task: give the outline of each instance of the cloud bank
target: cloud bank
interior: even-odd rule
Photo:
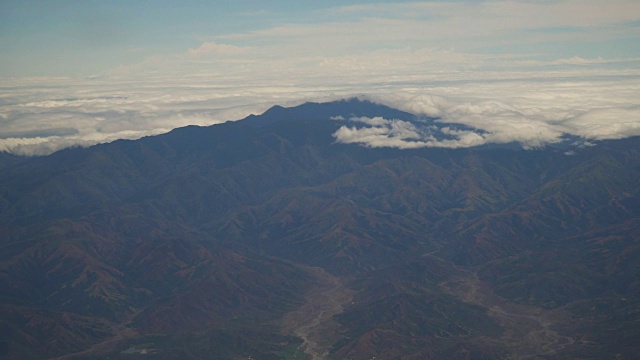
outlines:
[[[382,83],[375,77],[353,84],[341,82],[331,83],[326,81],[298,84],[277,80],[238,84],[236,78],[201,76],[134,80],[128,79],[87,79],[83,82],[60,79],[40,79],[5,82],[0,84],[4,89],[0,97],[0,150],[23,155],[45,155],[69,146],[86,146],[122,139],[133,139],[163,133],[185,125],[211,125],[260,113],[274,105],[293,106],[306,101],[329,101],[356,96],[415,114],[438,118],[437,127],[393,119],[356,119],[346,123],[335,135],[336,141],[371,146],[390,146],[400,148],[431,147],[453,148],[516,142],[527,148],[536,148],[561,141],[565,135],[574,135],[588,141],[623,138],[640,135],[640,78],[637,74],[581,75],[570,77],[533,77],[529,74],[502,73],[500,78],[491,74],[485,78],[462,80],[434,80],[430,77]]]
[[[334,135],[338,143],[355,143],[370,147],[418,148],[425,147],[459,148],[490,144],[520,143],[523,148],[538,148],[563,141],[568,136],[581,137],[583,141],[617,139],[640,135],[640,101],[635,95],[640,89],[638,78],[625,79],[573,79],[517,80],[498,82],[465,82],[463,87],[450,86],[439,91],[446,90],[447,95],[420,94],[415,90],[391,94],[381,94],[364,97],[414,114],[437,117],[437,127],[432,124],[424,125],[393,119],[351,119],[352,124],[359,122],[360,126],[343,125]],[[463,129],[456,129],[455,125],[462,125]]]
[[[263,112],[275,103],[289,104],[286,99],[279,100],[277,87],[230,86],[229,82],[215,81],[187,77],[183,78],[161,78],[151,81],[147,79],[142,80],[86,79],[82,82],[66,79],[29,79],[0,83],[5,90],[0,95],[0,151],[24,155],[45,155],[64,148],[74,146],[87,146],[122,139],[134,139],[167,132],[175,128],[190,125],[211,125]]]
[[[528,149],[558,143],[568,134],[592,141],[638,135],[640,79],[640,4],[637,0],[471,1],[434,1],[419,2],[349,1],[334,5],[316,1],[281,10],[264,2],[231,8],[244,13],[225,12],[215,4],[181,7],[183,16],[167,16],[162,7],[120,5],[123,14],[145,14],[145,22],[135,22],[140,33],[96,46],[66,38],[64,18],[56,7],[33,17],[32,7],[15,2],[3,20],[10,32],[0,40],[5,52],[0,60],[0,150],[27,155],[44,155],[69,146],[84,146],[121,139],[132,139],[162,133],[184,125],[211,125],[260,113],[273,105],[291,106],[306,101],[325,101],[358,96],[416,114],[440,118],[435,129],[418,124],[386,119],[352,121],[337,133],[337,140],[371,146],[418,147],[467,147],[481,144],[518,142]],[[53,75],[62,77],[18,78],[14,76]]]

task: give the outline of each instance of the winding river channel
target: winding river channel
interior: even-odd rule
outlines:
[[[343,311],[345,305],[350,303],[355,292],[345,286],[340,279],[317,267],[306,268],[313,273],[318,284],[305,295],[305,305],[285,315],[283,319],[283,333],[296,336],[302,339],[303,343],[298,347],[298,351],[306,353],[313,360],[323,360],[327,358],[331,345],[341,338],[338,332],[339,324],[332,318]]]

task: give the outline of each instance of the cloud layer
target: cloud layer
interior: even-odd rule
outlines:
[[[133,139],[166,132],[177,127],[189,125],[210,125],[261,113],[273,105],[293,106],[306,101],[327,101],[357,96],[415,114],[440,118],[436,129],[417,123],[409,123],[395,119],[355,119],[335,134],[337,141],[372,146],[390,146],[400,148],[431,147],[457,148],[484,144],[517,142],[526,148],[534,148],[561,141],[566,134],[589,140],[617,139],[640,134],[640,75],[617,73],[596,76],[581,74],[569,77],[536,77],[521,73],[500,73],[478,79],[434,81],[429,77],[382,83],[375,77],[353,84],[337,81],[334,85],[325,80],[303,84],[286,84],[281,80],[264,81],[260,83],[237,84],[237,79],[202,75],[190,77],[165,77],[151,80],[86,79],[82,82],[65,79],[37,79],[6,82],[1,84],[4,90],[0,99],[0,151],[29,155],[44,155],[69,146],[85,146],[121,139]]]
[[[443,89],[431,88],[423,91],[430,94],[421,94],[417,90],[367,96],[371,100],[415,114],[437,117],[438,127],[392,119],[350,119],[361,126],[344,125],[334,135],[336,141],[344,143],[356,143],[371,147],[385,147],[406,148],[429,147],[457,148],[491,144],[519,143],[525,148],[537,148],[562,141],[567,135],[581,137],[584,141],[618,139],[640,135],[640,100],[636,95],[640,88],[637,76],[625,79],[539,79],[492,82],[481,81],[460,83],[455,86],[451,85]],[[454,125],[463,125],[463,129],[456,129]],[[448,95],[430,95],[437,92]]]
[[[391,119],[348,123],[337,135],[339,140],[371,146],[415,147],[420,146],[463,147],[487,143],[517,142],[530,148],[560,141],[566,133],[588,140],[612,139],[637,135],[640,85],[640,3],[636,0],[564,0],[542,1],[516,0],[474,1],[344,1],[337,6],[323,2],[307,2],[283,8],[265,1],[253,4],[196,4],[186,0],[192,6],[160,7],[136,2],[116,4],[108,8],[130,20],[118,22],[131,36],[110,37],[110,32],[96,31],[88,42],[85,30],[70,36],[68,25],[70,19],[107,19],[110,12],[99,6],[43,9],[14,1],[0,17],[8,36],[1,37],[0,78],[0,150],[32,155],[47,154],[67,146],[84,146],[123,138],[130,139],[162,133],[184,125],[210,125],[262,112],[272,105],[293,105],[306,101],[322,101],[359,96],[417,114],[439,117],[442,123],[435,130]],[[13,76],[54,75],[74,77],[17,78]],[[139,13],[146,21],[133,21]]]
[[[26,155],[44,155],[71,146],[86,146],[122,139],[133,139],[167,132],[178,127],[190,125],[209,125],[242,118],[252,113],[261,113],[278,101],[278,88],[255,88],[251,86],[231,86],[219,80],[215,83],[187,77],[183,78],[164,78],[153,81],[146,79],[136,81],[107,79],[87,79],[82,82],[65,79],[41,79],[13,81],[2,84],[5,90],[0,98],[0,151]]]

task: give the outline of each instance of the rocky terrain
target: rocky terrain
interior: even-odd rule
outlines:
[[[413,149],[371,148],[336,142],[332,134],[351,117],[377,117],[443,124],[358,99],[322,104],[309,103],[293,108],[274,107],[262,115],[210,127],[185,127],[160,136],[64,150],[45,157],[0,156],[0,359],[128,359],[133,358],[170,359],[633,359],[640,349],[640,138],[598,142],[593,146],[571,148],[571,138],[564,144],[526,151],[515,144],[458,149]]]

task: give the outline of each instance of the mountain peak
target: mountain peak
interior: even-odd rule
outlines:
[[[474,358],[479,359],[616,357],[633,358],[638,352],[640,301],[638,278],[640,218],[640,138],[631,138],[586,148],[575,156],[558,156],[564,150],[545,148],[538,151],[504,148],[437,149],[426,147],[404,150],[338,144],[333,134],[341,128],[367,135],[384,135],[394,142],[421,124],[438,129],[413,115],[367,101],[351,99],[327,103],[307,103],[288,108],[279,106],[245,120],[206,127],[185,127],[162,135],[61,152],[45,157],[6,161],[0,173],[0,329],[0,356],[31,359],[64,357],[125,358],[129,349],[151,350],[158,359],[248,358],[285,359],[307,352],[338,359],[401,358]]]
[[[292,107],[285,107],[277,105],[270,108],[261,115],[251,116],[242,121],[260,127],[286,120],[304,119],[309,120],[328,120],[334,117],[340,116],[345,118],[356,117],[377,117],[411,119],[416,117],[414,115],[391,108],[390,107],[354,97],[355,98],[343,99],[324,103],[308,102]]]

